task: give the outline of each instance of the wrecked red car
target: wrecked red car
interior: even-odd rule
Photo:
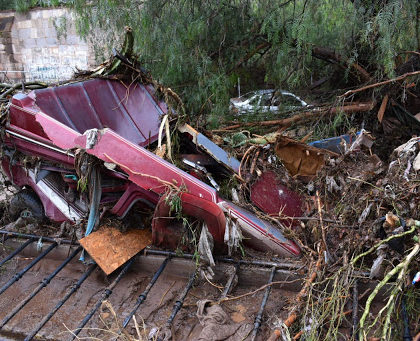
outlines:
[[[8,121],[4,127],[2,165],[4,171],[12,182],[24,190],[18,194],[25,205],[33,208],[36,202],[42,203],[42,214],[56,222],[70,221],[76,222],[89,217],[87,230],[92,230],[104,210],[122,219],[131,212],[145,208],[153,210],[152,233],[154,245],[165,247],[176,247],[176,226],[171,226],[171,204],[168,199],[170,193],[176,193],[181,201],[182,213],[205,222],[214,240],[216,249],[222,250],[229,239],[229,227],[234,224],[239,227],[246,243],[260,250],[270,250],[282,256],[298,256],[300,252],[296,244],[286,239],[278,228],[224,199],[218,194],[218,185],[210,174],[233,173],[238,172],[239,162],[203,135],[187,125],[182,125],[178,130],[183,139],[181,158],[189,173],[151,152],[151,146],[156,145],[163,116],[169,111],[164,101],[158,99],[153,86],[136,83],[128,85],[120,81],[94,78],[84,81],[17,94],[11,99]],[[282,196],[284,191],[275,189],[267,194]],[[83,155],[92,158],[86,163]],[[83,174],[90,174],[83,182]],[[205,174],[204,179],[195,173]]]

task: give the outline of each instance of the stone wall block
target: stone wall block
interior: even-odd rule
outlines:
[[[49,28],[45,30],[46,37],[53,38],[51,37],[57,38],[57,32],[55,28],[53,27],[49,27]]]
[[[36,28],[31,28],[30,31],[30,37],[34,39],[38,38],[38,33]]]
[[[51,46],[52,45],[57,45],[58,43],[57,39],[54,37],[47,37],[46,39],[47,45]]]
[[[31,38],[31,29],[29,28],[23,28],[18,30],[19,39],[22,40],[26,40]]]
[[[36,41],[37,46],[40,47],[44,47],[48,46],[46,38],[38,38]]]
[[[87,42],[80,39],[72,22],[74,18],[67,8],[55,8],[41,9],[37,8],[24,14],[11,12],[5,14],[0,12],[0,19],[5,18],[0,21],[2,32],[0,39],[0,58],[1,68],[24,70],[22,74],[10,74],[11,79],[19,80],[23,77],[28,80],[37,79],[53,82],[70,78],[76,68],[86,69],[95,64],[92,49]],[[66,35],[58,37],[57,32],[53,24],[55,20],[59,20],[64,15],[67,19]]]
[[[32,38],[28,38],[30,39],[25,39],[24,42],[24,46],[28,48],[34,48],[38,45],[36,45],[36,40]]]

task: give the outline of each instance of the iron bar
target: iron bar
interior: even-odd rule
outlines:
[[[192,288],[196,274],[196,268],[192,274],[191,274],[188,282],[186,286],[181,294],[178,298],[175,303],[171,314],[167,321],[166,325],[169,329],[174,319],[179,311],[182,307],[185,299],[190,289]]]
[[[275,266],[279,270],[298,270],[304,268],[305,266],[304,264],[294,263],[279,262],[258,260],[236,260],[231,258],[221,257],[215,257],[214,260],[226,263],[235,264],[238,262],[242,265],[250,265],[264,267],[271,267]],[[151,249],[147,249],[144,251],[144,255],[150,254],[153,255],[170,256],[174,258],[178,258],[191,259],[194,257],[192,254],[186,254],[180,255],[170,251],[157,250]],[[368,278],[370,274],[369,272],[358,271],[354,271],[355,276]]]
[[[131,311],[125,319],[123,323],[123,329],[127,326],[130,321],[132,317],[136,312],[140,306],[146,299],[149,292],[161,274],[165,268],[167,264],[170,259],[169,255],[162,263],[158,269],[153,276],[151,280],[145,289],[139,296],[136,302],[136,304],[132,311]]]
[[[103,292],[101,296],[95,305],[91,310],[85,317],[73,333],[70,340],[74,340],[84,327],[94,315],[99,308],[102,304],[102,302],[108,298],[112,294],[113,290],[122,278],[127,272],[134,261],[135,257],[133,257],[125,264],[123,268],[118,275],[113,281]]]
[[[258,313],[255,319],[254,326],[251,336],[251,341],[255,340],[256,337],[259,329],[261,325],[263,312],[266,304],[268,300],[269,295],[271,291],[271,285],[268,285],[265,290],[265,291],[261,305]],[[274,265],[271,270],[270,276],[267,284],[271,284],[273,281],[276,272],[276,268]]]
[[[31,294],[27,296],[24,300],[20,302],[18,306],[13,309],[2,321],[0,324],[0,329],[3,328],[6,323],[11,319],[30,301],[44,288],[50,283],[50,282],[65,266],[81,251],[82,247],[79,247],[73,251],[71,255],[60,264],[48,277],[44,278],[40,284],[33,290]]]
[[[252,260],[239,260],[240,264],[247,265],[253,265],[257,266],[270,267],[275,266],[279,269],[287,269],[291,270],[298,269],[302,268],[302,264],[295,263],[277,262],[272,261]],[[144,250],[144,255],[148,254],[153,255],[169,256],[175,258],[179,258],[192,259],[194,256],[191,254],[184,254],[181,256],[174,252],[159,250],[149,249]],[[42,236],[39,236],[29,234],[25,234],[9,231],[0,230],[0,234],[7,235],[18,238],[33,238],[38,239]],[[215,257],[215,260],[226,263],[236,264],[239,261],[234,259],[225,257]],[[66,244],[79,245],[78,241],[66,240],[60,240],[60,244]],[[55,239],[48,237],[42,237],[43,241],[48,242],[55,242]],[[360,273],[364,276],[370,273]]]
[[[30,238],[23,244],[18,248],[10,254],[7,257],[0,261],[0,267],[8,261],[14,257],[30,244],[35,241],[35,238]]]
[[[79,279],[71,288],[71,289],[56,305],[41,321],[38,325],[23,341],[28,341],[32,340],[35,336],[42,328],[53,316],[66,302],[80,287],[83,283],[90,275],[96,268],[97,266],[96,264],[92,264],[89,268]]]
[[[26,234],[10,231],[0,230],[0,234],[3,235],[8,235],[8,237],[23,238],[28,239],[32,238],[37,239],[43,238],[41,239],[45,242],[49,242],[53,243],[57,241],[55,239],[50,237],[40,236],[30,234]],[[62,239],[61,241],[60,239],[60,244],[71,244],[78,245],[78,243],[70,240],[66,240]]]
[[[233,272],[229,278],[227,282],[221,295],[220,300],[226,298],[230,291],[232,287],[234,280],[239,268],[240,264],[240,262],[237,262],[234,267],[234,271]]]
[[[267,267],[272,267],[274,266],[279,269],[298,269],[302,268],[303,264],[291,263],[285,263],[275,262],[256,260],[236,260],[231,258],[221,257],[215,257],[215,260],[223,262],[228,263],[236,264],[238,262],[242,265],[253,265]],[[150,254],[153,255],[157,255],[170,256],[176,258],[180,258],[191,259],[195,256],[191,254],[184,254],[181,256],[175,252],[149,249],[144,250],[144,255]]]
[[[22,270],[13,276],[0,290],[0,295],[12,285],[16,282],[28,271],[44,257],[52,250],[58,245],[57,242],[54,242],[28,265]]]
[[[2,240],[1,243],[3,243],[9,238],[8,235],[3,234],[2,236]]]

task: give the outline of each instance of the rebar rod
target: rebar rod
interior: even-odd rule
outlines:
[[[23,244],[21,246],[11,253],[6,257],[0,261],[0,267],[8,261],[13,258],[30,244],[34,242],[35,240],[35,238],[30,238]]]
[[[145,289],[139,296],[136,302],[136,304],[132,311],[131,311],[125,319],[123,323],[123,328],[125,328],[128,324],[133,316],[136,312],[140,306],[146,299],[149,292],[161,274],[165,268],[167,264],[170,259],[169,255],[162,263],[158,269],[153,276],[151,280]]]
[[[268,285],[265,290],[265,291],[261,305],[258,313],[255,319],[254,326],[251,336],[251,340],[254,341],[261,325],[263,312],[269,296],[271,291],[271,285]],[[271,284],[273,281],[276,272],[276,268],[274,265],[271,270],[270,276],[268,281],[267,284]]]
[[[194,270],[194,271],[190,276],[189,280],[186,286],[181,294],[178,298],[175,303],[171,314],[167,321],[166,326],[170,328],[174,319],[181,308],[186,297],[191,288],[192,288],[196,274],[196,270]]]
[[[252,265],[268,267],[276,266],[279,269],[290,269],[290,270],[302,268],[303,264],[280,262],[271,261],[255,260],[239,260],[240,264],[247,265]],[[150,254],[153,255],[170,256],[174,258],[180,258],[191,259],[195,256],[191,254],[184,254],[181,256],[175,252],[159,250],[148,249],[144,251],[144,255]],[[0,230],[0,234],[14,237],[19,238],[33,238],[38,239],[42,237],[43,241],[48,242],[55,242],[55,239],[48,237],[20,233],[11,231]],[[215,257],[215,260],[227,263],[235,264],[239,261],[234,259],[225,257]],[[60,244],[67,244],[80,245],[77,241],[68,240],[60,240]]]
[[[23,341],[28,341],[32,340],[35,336],[42,328],[53,316],[66,302],[80,287],[83,283],[90,275],[96,268],[97,266],[96,264],[92,264],[88,269],[71,288],[71,289],[56,305],[41,321],[38,325]]]
[[[269,261],[255,260],[239,260],[240,265],[254,265],[258,266],[271,267],[275,266],[278,269],[298,269],[302,268],[303,264],[289,263],[273,262]],[[176,258],[180,258],[191,259],[195,256],[191,254],[186,254],[180,255],[174,252],[169,251],[146,249],[144,252],[145,255],[149,254],[153,255],[157,255],[170,256]],[[227,263],[237,264],[238,260],[236,260],[231,258],[221,257],[215,257],[215,260]]]
[[[234,280],[239,268],[240,264],[240,262],[237,262],[234,267],[234,270],[228,280],[220,297],[220,300],[226,298],[230,291],[232,287]]]
[[[84,327],[94,315],[101,305],[103,301],[107,299],[112,293],[115,287],[127,272],[134,261],[135,257],[133,257],[125,264],[123,268],[118,275],[109,286],[105,289],[100,297],[97,302],[91,310],[84,318],[77,328],[74,330],[70,340],[74,340]]]
[[[0,329],[3,328],[6,323],[11,319],[30,301],[44,288],[50,283],[50,282],[65,266],[81,251],[82,247],[79,247],[73,251],[71,255],[60,264],[48,277],[44,278],[38,286],[34,289],[30,295],[29,295],[22,301],[4,318],[0,324]]]
[[[7,235],[10,239],[10,237],[21,238],[29,239],[30,238],[38,239],[43,238],[41,239],[45,242],[50,242],[52,243],[57,241],[53,238],[44,236],[39,236],[30,234],[26,234],[10,231],[0,230],[0,234],[3,235]],[[77,242],[69,240],[61,239],[59,244],[69,244],[80,245]]]
[[[0,290],[0,295],[12,285],[16,282],[28,271],[44,257],[52,250],[58,245],[57,242],[54,242],[28,265],[22,270],[14,275]]]

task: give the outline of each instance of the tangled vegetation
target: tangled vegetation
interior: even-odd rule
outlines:
[[[264,1],[249,0],[193,1],[155,0],[135,1],[95,0],[86,5],[86,0],[73,0],[66,3],[77,13],[77,27],[81,35],[91,40],[96,47],[98,57],[114,46],[125,26],[132,27],[135,38],[135,52],[139,55],[144,66],[161,82],[170,86],[184,99],[188,113],[194,116],[204,116],[214,124],[226,113],[229,99],[238,93],[237,86],[240,82],[242,92],[260,87],[290,88],[303,88],[324,77],[328,77],[331,85],[343,87],[394,76],[395,69],[407,54],[400,54],[418,49],[420,45],[420,31],[419,27],[420,5],[416,0],[363,1],[359,0],[286,0]]]

